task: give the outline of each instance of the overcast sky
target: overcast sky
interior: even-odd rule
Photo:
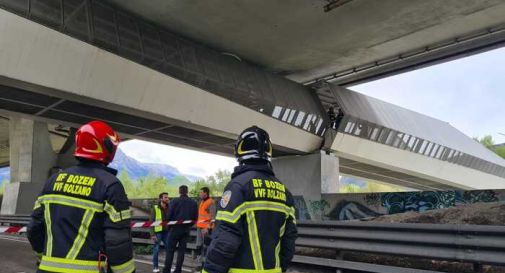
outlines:
[[[442,64],[352,87],[351,89],[382,100],[431,116],[449,123],[470,137],[481,137],[487,135],[492,135],[496,142],[501,143],[505,142],[505,136],[498,133],[505,133],[505,48],[484,53]]]
[[[498,49],[489,52],[426,68],[380,80],[352,87],[351,89],[382,100],[434,117],[447,122],[471,137],[480,137],[491,134],[497,143],[505,142],[505,137],[498,133],[505,133],[505,49]],[[152,143],[134,140],[121,144],[122,150],[127,154],[143,162],[166,163],[178,168],[182,173],[204,177],[213,174],[219,169],[226,169],[231,171],[237,162],[232,158],[220,156]]]

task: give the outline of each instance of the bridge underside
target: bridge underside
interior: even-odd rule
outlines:
[[[132,137],[190,147],[207,151],[225,154],[231,154],[233,151],[232,146],[235,141],[231,138],[227,138],[173,125],[153,119],[149,119],[112,110],[105,106],[99,107],[96,103],[90,104],[86,104],[75,101],[22,90],[15,88],[4,86],[0,86],[0,101],[7,103],[2,109],[9,110],[28,115],[33,117],[74,127],[76,127],[91,120],[98,119],[107,121],[117,130],[127,137]]]
[[[198,2],[153,0],[148,2],[128,0],[107,0],[134,14],[151,20],[177,33],[222,51],[235,54],[243,59],[250,60],[269,70],[299,82],[310,82],[316,79],[329,79],[340,85],[348,85],[392,75],[502,46],[505,41],[505,2],[498,0],[485,1],[473,0],[446,0],[405,1],[401,0],[371,1],[359,0],[346,1],[325,13],[324,6],[333,1],[318,0],[304,1],[243,1],[234,4],[227,1]]]
[[[290,125],[291,109],[282,108],[276,117],[250,108],[168,75],[71,37],[0,9],[0,47],[5,50],[0,52],[0,114],[21,116],[67,126],[76,127],[92,119],[101,119],[108,122],[126,137],[142,139],[186,147],[216,153],[231,155],[237,134],[248,126],[255,124],[268,130],[274,143],[274,156],[310,154],[319,151],[322,140],[320,136],[302,128],[305,123],[309,128],[314,117],[302,118],[298,126]],[[368,142],[356,142],[347,136],[343,142],[336,141],[331,148],[343,159],[342,172],[362,177],[381,180],[414,188],[417,183],[424,189],[460,188],[465,189],[502,186],[495,176],[482,173],[487,182],[478,185],[475,179],[480,174],[461,166],[453,170],[447,163],[432,159],[426,163],[433,168],[421,169],[416,160],[429,160],[407,152],[403,153],[400,158],[389,161],[387,155],[396,149],[378,151],[373,158],[363,152]],[[461,175],[472,171],[472,176],[465,177]]]
[[[391,184],[402,186],[408,188],[427,191],[459,189],[459,187],[456,187],[417,176],[407,174],[403,172],[395,171],[390,169],[378,167],[373,165],[349,159],[343,157],[339,157],[339,167],[341,175],[345,175],[374,180]]]

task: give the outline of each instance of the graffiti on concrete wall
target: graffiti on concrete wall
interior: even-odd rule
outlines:
[[[299,220],[311,220],[310,212],[309,211],[304,198],[303,196],[293,196],[295,205],[295,210],[296,218]]]
[[[348,220],[359,219],[363,218],[380,216],[381,214],[374,211],[365,205],[359,203],[354,201],[350,201],[342,200],[326,215],[326,219],[336,220],[334,219],[343,220]]]
[[[309,200],[310,212],[312,216],[316,219],[322,219],[324,220],[327,209],[331,208],[330,207],[330,205],[327,200],[322,199],[320,200]]]
[[[481,191],[456,191],[456,205],[461,205],[474,203],[481,202],[496,202],[501,200],[505,200],[505,196],[504,198],[500,198],[500,193],[496,191],[492,190],[483,190]]]
[[[324,195],[323,199],[326,200],[330,207],[327,214],[326,212],[320,219],[339,220],[351,220],[412,211],[421,212],[436,209],[447,208],[462,205],[480,202],[490,202],[505,201],[505,190],[482,190],[480,191],[440,191],[381,193],[357,194],[338,194]]]
[[[436,209],[458,206],[480,202],[496,202],[501,201],[505,202],[505,190],[481,190],[479,191],[437,191],[385,193],[352,194],[348,193],[344,194],[333,194],[323,195],[323,198],[319,200],[307,200],[302,196],[294,196],[296,212],[296,216],[298,220],[352,220],[411,211],[416,211],[421,212]],[[132,200],[132,207],[137,208],[148,213],[157,199],[136,199]],[[220,198],[215,198],[217,203]]]
[[[382,205],[386,210],[386,214],[391,214],[412,211],[416,211],[420,212],[435,209],[445,208],[455,206],[455,191],[427,191],[425,192],[410,192],[390,193],[386,193],[381,196]]]

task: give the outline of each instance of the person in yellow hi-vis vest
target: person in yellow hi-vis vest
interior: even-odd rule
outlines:
[[[160,272],[158,265],[159,255],[159,248],[162,241],[166,248],[167,242],[167,237],[168,232],[167,230],[167,226],[156,225],[152,230],[151,237],[154,243],[153,252],[153,272],[155,273]],[[169,201],[168,193],[164,192],[159,194],[159,198],[158,203],[154,205],[151,215],[151,221],[156,222],[162,222],[167,221]]]
[[[210,196],[210,191],[208,187],[201,187],[199,195],[201,201],[200,201],[198,213],[197,228],[197,237],[196,244],[198,257],[197,260],[198,265],[195,271],[200,271],[203,267],[203,263],[205,259],[206,251],[207,248],[210,243],[210,238],[214,224],[214,223],[211,221],[215,219],[216,212],[216,208],[214,200]]]

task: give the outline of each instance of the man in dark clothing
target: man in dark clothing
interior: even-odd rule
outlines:
[[[344,116],[344,114],[341,108],[339,106],[336,111],[336,117],[334,123],[334,129],[338,129],[339,125],[340,127],[340,122],[341,122]]]
[[[203,272],[208,273],[241,273],[245,272],[266,273],[276,273],[285,272],[294,254],[297,232],[293,197],[286,187],[275,177],[269,160],[272,155],[272,146],[268,134],[260,128],[254,126],[243,131],[239,136],[235,149],[235,153],[240,165],[236,167],[231,180],[226,187],[218,206],[219,210],[216,217],[217,223],[210,246],[208,250]]]
[[[336,121],[336,114],[334,110],[334,107],[329,107],[329,108],[328,112],[327,112],[330,123],[329,124],[331,129],[335,129]]]
[[[160,272],[158,267],[159,253],[159,248],[162,241],[166,248],[168,231],[168,227],[166,226],[156,225],[151,232],[151,237],[154,243],[153,252],[153,273]],[[168,221],[168,214],[169,210],[168,206],[169,204],[169,200],[168,193],[164,192],[159,194],[158,203],[154,205],[151,214],[150,220],[158,224],[162,222]]]
[[[110,272],[130,273],[135,272],[135,266],[133,258],[133,247],[130,230],[130,223],[131,213],[128,200],[122,185],[116,177],[117,170],[106,167],[113,159],[120,140],[118,135],[106,124],[100,121],[93,121],[82,126],[76,133],[76,147],[74,155],[79,161],[78,165],[58,172],[50,177],[36,201],[27,232],[28,238],[34,251],[38,253],[39,263],[38,272],[82,273],[80,272],[98,273],[100,266],[108,265]],[[106,255],[108,263],[98,261]]]
[[[180,224],[169,226],[168,230],[169,234],[167,240],[166,258],[165,261],[164,273],[170,273],[171,269],[176,245],[178,244],[178,249],[176,267],[174,273],[181,273],[187,242],[190,236],[190,230],[194,223],[190,223],[188,224]],[[170,203],[170,207],[168,217],[168,221],[183,221],[187,220],[196,221],[198,217],[198,207],[195,201],[188,197],[188,187],[182,184],[179,188],[180,197],[173,199]]]

